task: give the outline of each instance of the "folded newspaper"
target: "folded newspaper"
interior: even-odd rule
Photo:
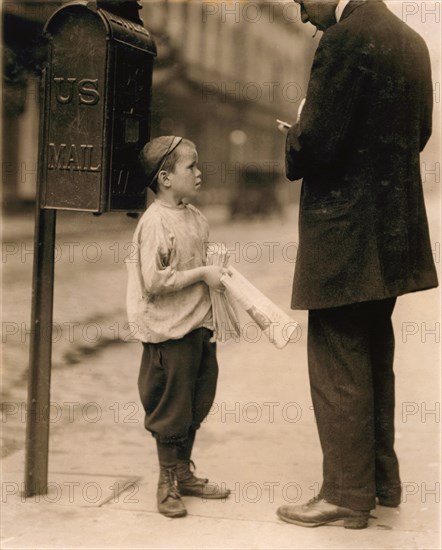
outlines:
[[[218,265],[229,268],[230,275],[225,275],[220,279],[226,290],[222,293],[211,290],[211,294],[216,338],[224,341],[230,337],[238,337],[241,332],[236,309],[237,304],[244,309],[256,323],[269,340],[280,350],[291,341],[298,341],[300,328],[299,324],[295,321],[261,292],[234,268],[228,265],[228,254],[224,245],[219,245],[218,249],[214,247],[208,253],[208,264],[213,265]]]
[[[214,326],[214,338],[223,342],[231,338],[238,339],[241,331],[237,312],[235,306],[234,300],[230,299],[227,292],[222,292],[210,289],[210,296],[212,304],[212,310]],[[207,264],[228,268],[229,255],[225,245],[215,243],[208,248],[207,255]]]

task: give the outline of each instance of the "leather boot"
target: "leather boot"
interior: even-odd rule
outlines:
[[[174,518],[186,516],[187,512],[177,487],[176,468],[169,468],[161,466],[157,492],[157,503],[159,512],[167,517]]]
[[[230,490],[215,483],[211,483],[208,479],[196,477],[193,472],[196,468],[194,462],[191,460],[184,461],[182,460],[177,462],[177,473],[178,489],[181,495],[186,496],[194,496],[206,499],[224,499],[228,497],[230,493]]]

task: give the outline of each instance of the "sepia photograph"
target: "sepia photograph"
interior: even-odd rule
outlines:
[[[1,548],[5,550],[191,550],[345,550],[441,550],[441,157],[442,3],[436,0],[2,0],[1,237]]]

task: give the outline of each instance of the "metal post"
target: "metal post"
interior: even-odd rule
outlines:
[[[26,442],[25,477],[25,497],[47,493],[49,429],[50,382],[51,374],[52,330],[53,306],[55,231],[56,211],[40,209],[37,198],[34,249],[34,258],[32,292],[30,358],[29,365]]]
[[[48,184],[44,180],[47,176],[46,141],[49,121],[45,119],[45,113],[49,113],[50,105],[50,94],[46,85],[47,69],[43,70],[41,85],[41,106],[39,146],[39,160],[36,203],[33,274],[32,289],[31,332],[29,367],[26,439],[25,476],[24,493],[26,497],[47,493],[48,471],[50,392],[51,369],[53,302],[56,209],[41,208],[43,183]],[[136,0],[104,0],[100,2],[110,10],[141,24],[138,13],[142,5]]]

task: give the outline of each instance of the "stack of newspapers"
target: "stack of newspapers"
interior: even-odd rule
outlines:
[[[297,322],[295,321],[263,294],[233,267],[229,266],[229,254],[224,244],[211,243],[207,256],[207,264],[228,268],[231,275],[225,275],[220,279],[225,288],[224,293],[210,289],[216,340],[225,341],[231,338],[238,340],[241,335],[241,328],[238,318],[237,305],[246,311],[264,334],[280,350],[290,342],[299,340],[300,328]]]
[[[226,341],[230,339],[238,340],[240,336],[240,325],[234,299],[229,296],[228,292],[211,289],[210,290],[214,328],[214,337],[220,341]],[[211,243],[207,253],[207,265],[213,265],[221,267],[228,268],[229,258],[228,252],[224,244]]]

